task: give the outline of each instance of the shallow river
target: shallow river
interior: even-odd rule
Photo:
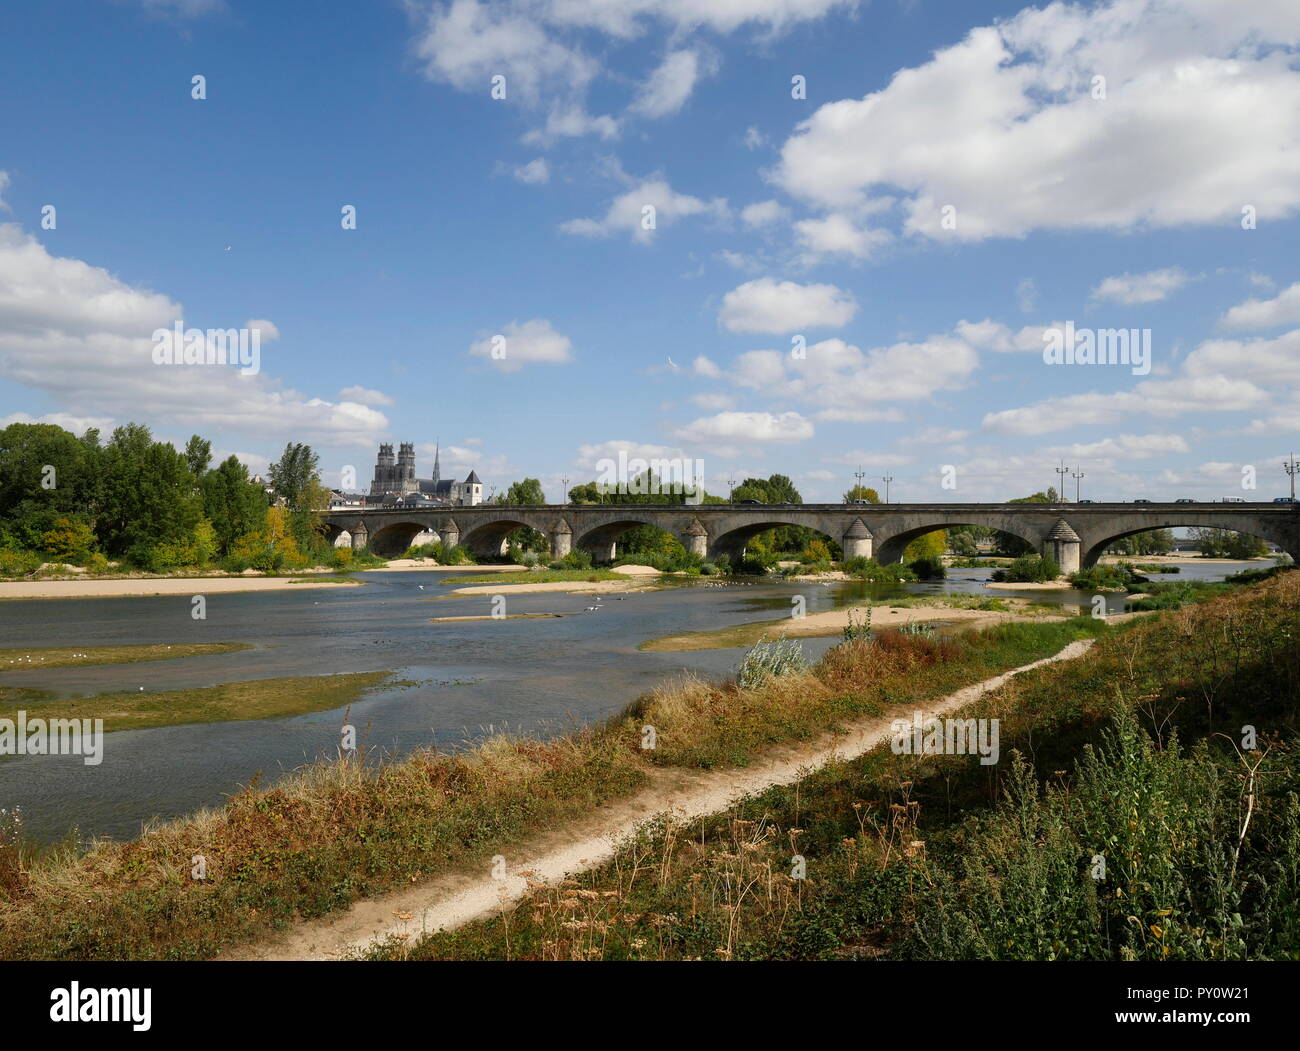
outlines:
[[[448,590],[442,579],[472,585],[473,575],[433,571],[360,573],[367,586],[207,596],[207,620],[191,620],[189,597],[0,601],[0,645],[7,647],[236,641],[254,644],[254,650],[171,661],[3,673],[4,685],[41,687],[65,696],[129,689],[161,690],[196,687],[244,679],[385,670],[419,685],[376,689],[351,706],[350,721],[371,754],[402,753],[429,742],[452,748],[492,730],[547,734],[611,715],[662,680],[686,670],[719,677],[735,670],[744,648],[678,653],[639,652],[638,643],[665,635],[710,630],[783,615],[796,594],[805,595],[809,614],[864,600],[916,594],[962,593],[1025,597],[1040,603],[1090,609],[1091,593],[986,590],[987,570],[952,570],[947,581],[899,585],[772,583],[681,587],[602,598],[598,611],[586,613],[594,597],[551,593],[508,597],[509,613],[564,612],[573,616],[433,624],[430,617],[490,614],[489,597],[431,598]],[[76,756],[0,757],[0,808],[20,807],[28,835],[50,841],[70,833],[132,838],[150,817],[173,817],[215,804],[260,773],[264,783],[321,754],[336,754],[345,708],[285,719],[188,725],[108,734],[102,764],[88,767]],[[1219,579],[1249,564],[1180,562],[1182,573],[1152,579]],[[815,658],[837,640],[803,639],[804,652]],[[1112,611],[1122,611],[1123,596],[1110,597]]]

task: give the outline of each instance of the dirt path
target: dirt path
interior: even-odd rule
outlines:
[[[742,798],[772,786],[793,783],[830,762],[858,757],[888,738],[895,713],[852,723],[844,734],[829,734],[802,746],[770,750],[745,769],[706,772],[657,770],[650,787],[633,797],[599,809],[597,813],[534,840],[505,855],[507,874],[504,879],[493,879],[485,862],[477,873],[450,875],[374,899],[357,902],[344,913],[295,925],[275,938],[224,953],[221,960],[326,960],[361,951],[390,936],[408,936],[455,927],[489,915],[523,896],[526,888],[525,872],[534,881],[556,882],[573,873],[596,867],[613,856],[616,843],[653,818],[670,813],[684,821],[724,810]],[[941,716],[968,705],[1021,672],[1084,654],[1091,645],[1090,639],[1071,643],[1057,654],[965,688],[920,709],[928,715]]]

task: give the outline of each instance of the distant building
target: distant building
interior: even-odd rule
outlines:
[[[367,502],[388,504],[400,502],[409,505],[433,504],[465,506],[482,504],[483,486],[475,471],[471,471],[463,482],[442,479],[440,469],[440,449],[436,447],[432,477],[427,479],[416,478],[414,446],[410,442],[401,444],[395,459],[392,444],[386,443],[380,445],[374,474]]]

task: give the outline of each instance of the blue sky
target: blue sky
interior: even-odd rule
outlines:
[[[1002,499],[1045,487],[1062,457],[1094,499],[1282,494],[1281,458],[1300,441],[1300,7],[1286,0],[1141,0],[1031,7],[1013,3],[801,0],[529,0],[290,5],[224,0],[9,3],[0,20],[0,422],[49,420],[78,431],[139,420],[178,444],[196,430],[259,470],[291,439],[311,442],[331,484],[348,464],[367,482],[378,441],[415,441],[423,476],[440,439],[445,473],[477,470],[490,487],[537,475],[554,498],[616,450],[703,459],[711,491],[749,474],[789,473],[808,499],[839,499],[860,464],[869,484],[890,473],[895,500]],[[257,327],[263,338],[261,372],[153,364],[151,332],[178,319],[198,328]],[[1046,365],[1042,330],[1073,326],[1152,330],[1150,374],[1121,365]],[[1257,467],[1259,491],[1241,490],[1244,465]],[[494,335],[506,336],[504,360],[486,353]],[[356,207],[356,230],[340,225],[344,205]],[[495,74],[505,76],[506,99],[490,97]],[[206,77],[206,99],[192,98],[193,76]],[[940,488],[949,464],[958,487]]]

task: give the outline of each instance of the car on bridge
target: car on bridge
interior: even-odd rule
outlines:
[[[1197,502],[1191,498],[1177,498],[1174,502],[1178,504],[1191,504]]]
[[[1146,498],[1138,498],[1131,501],[1135,504],[1150,504],[1152,501]]]
[[[1297,498],[1292,496],[1285,496],[1274,498],[1273,503],[1290,503],[1294,504],[1297,503]]]

